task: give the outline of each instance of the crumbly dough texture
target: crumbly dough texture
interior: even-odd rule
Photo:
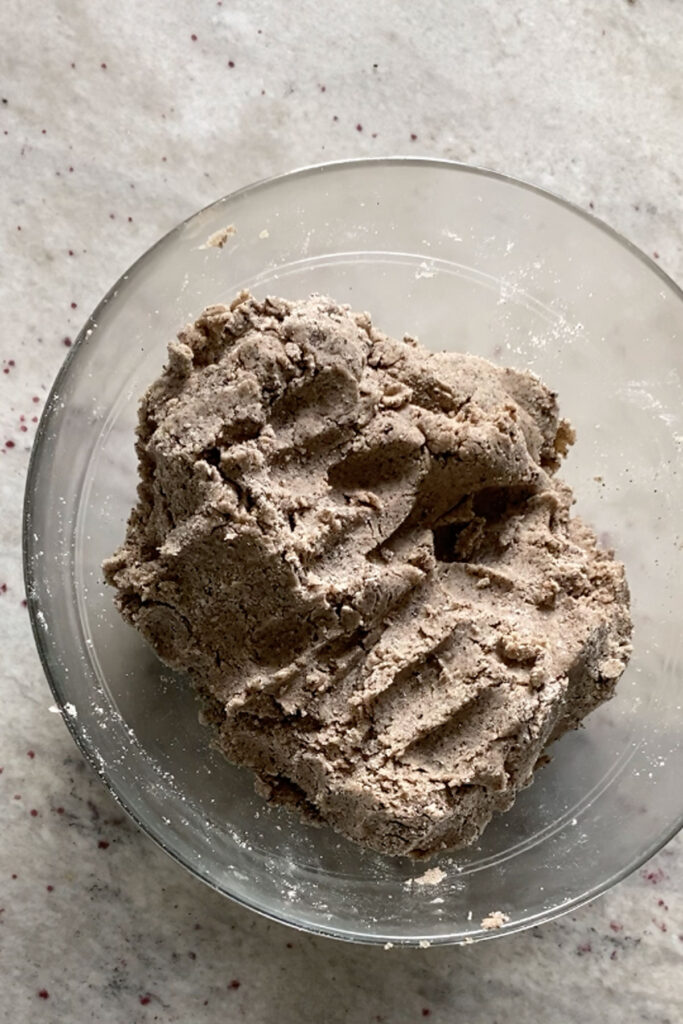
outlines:
[[[221,749],[231,761],[254,769],[259,791],[383,854],[424,856],[476,840],[494,812],[509,808],[548,745],[611,695],[630,655],[628,595],[623,566],[598,546],[592,530],[570,514],[572,491],[554,475],[574,433],[558,416],[556,397],[534,375],[498,367],[471,355],[429,352],[408,336],[396,341],[375,328],[368,317],[323,297],[257,300],[242,292],[230,306],[211,306],[170,345],[168,366],[142,399],[138,428],[139,494],[122,547],[103,566],[121,612],[170,666],[186,670],[205,701]]]

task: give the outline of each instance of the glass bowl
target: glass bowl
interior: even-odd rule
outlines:
[[[34,635],[57,703],[80,749],[139,826],[186,868],[221,892],[279,921],[338,938],[381,943],[436,944],[492,937],[546,921],[589,900],[644,862],[679,829],[683,809],[682,674],[683,541],[679,530],[683,505],[682,448],[683,294],[652,262],[598,221],[542,190],[477,168],[430,160],[388,159],[347,162],[306,169],[247,188],[213,204],[174,229],[139,260],[100,303],[70,352],[49,397],[33,449],[25,505],[25,566]],[[464,350],[534,372],[560,393],[561,410],[576,426],[579,438],[562,472],[578,494],[578,509],[626,563],[633,601],[635,656],[613,699],[551,748],[552,759],[507,814],[495,818],[477,844],[424,864],[367,853],[328,830],[302,824],[290,811],[270,808],[253,792],[251,773],[231,766],[212,750],[192,693],[119,618],[99,566],[121,541],[137,483],[133,439],[138,399],[163,367],[168,341],[207,304],[230,300],[242,288],[294,298],[318,291],[372,313],[375,323],[390,334],[410,332],[431,348]],[[510,917],[498,932],[480,927],[492,910]],[[207,240],[230,224],[236,229],[219,248]],[[438,884],[422,884],[426,866],[445,873]]]

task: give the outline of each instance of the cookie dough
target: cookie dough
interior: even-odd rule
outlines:
[[[549,744],[609,697],[629,658],[630,619],[624,569],[579,518],[571,517],[572,491],[554,475],[574,436],[558,414],[557,397],[532,374],[499,367],[471,355],[429,352],[408,336],[396,341],[375,328],[368,317],[323,297],[258,301],[243,292],[230,306],[211,306],[170,345],[168,366],[142,399],[138,428],[139,494],[122,547],[103,566],[121,612],[170,666],[186,670],[204,702],[219,745],[230,761],[253,768],[259,791],[383,854],[423,856],[474,841],[495,812],[509,808]]]

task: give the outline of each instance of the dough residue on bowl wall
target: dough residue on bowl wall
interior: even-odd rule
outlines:
[[[447,877],[446,872],[437,866],[429,869],[416,878],[410,879],[408,884],[413,884],[419,886],[432,886],[437,885]]]
[[[222,249],[230,238],[234,236],[237,232],[237,228],[231,224],[209,235],[204,244],[199,248],[218,248]]]
[[[481,921],[480,927],[484,930],[497,930],[510,920],[509,915],[499,910],[492,912]]]

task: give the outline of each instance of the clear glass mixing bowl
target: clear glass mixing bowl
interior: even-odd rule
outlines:
[[[492,173],[444,162],[394,158],[310,168],[250,187],[217,202],[180,225],[143,256],[104,298],[81,333],[54,385],[41,422],[30,466],[25,509],[25,565],[35,637],[54,696],[76,741],[117,799],[146,832],[188,869],[219,891],[280,921],[336,937],[382,943],[447,943],[505,934],[549,919],[588,900],[641,864],[678,830],[683,809],[682,707],[683,507],[682,448],[683,294],[653,263],[598,221],[543,191]],[[561,408],[579,431],[563,472],[578,495],[578,508],[626,563],[632,592],[636,651],[614,699],[551,748],[552,759],[508,814],[493,820],[478,845],[432,860],[446,875],[436,886],[415,883],[427,866],[365,852],[326,829],[311,828],[285,810],[270,809],[253,793],[251,776],[211,751],[192,693],[119,618],[99,568],[120,541],[137,486],[133,439],[138,399],[163,366],[168,341],[207,304],[229,300],[241,289],[300,298],[315,290],[371,312],[377,325],[391,334],[414,333],[430,348],[465,350],[535,372],[560,393]],[[482,931],[481,918],[498,909],[510,917],[500,932]],[[205,244],[210,235],[231,224],[237,229],[222,248]]]

